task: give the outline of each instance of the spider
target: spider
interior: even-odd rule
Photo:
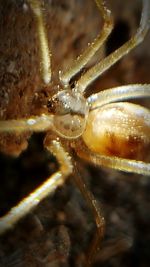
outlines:
[[[149,29],[149,19],[150,4],[149,0],[143,0],[143,5],[140,25],[135,35],[123,45],[80,76],[73,88],[70,85],[70,81],[76,74],[80,72],[103,44],[113,29],[113,21],[111,13],[106,7],[103,0],[95,0],[97,6],[104,21],[103,29],[97,37],[73,63],[71,67],[64,71],[59,71],[59,80],[60,84],[57,87],[57,91],[47,102],[47,112],[38,116],[32,116],[27,118],[12,120],[0,121],[0,133],[14,132],[21,133],[26,131],[37,132],[47,132],[44,141],[44,145],[50,153],[55,156],[59,164],[59,170],[51,176],[41,185],[9,211],[7,214],[0,218],[0,234],[2,234],[14,226],[17,222],[34,208],[47,196],[55,191],[57,187],[63,185],[67,178],[71,173],[75,172],[76,181],[79,188],[86,200],[87,200],[94,215],[97,227],[99,233],[93,241],[93,251],[104,235],[105,222],[101,212],[93,196],[87,189],[84,183],[80,177],[75,163],[70,154],[65,150],[64,143],[67,142],[68,151],[73,149],[79,157],[95,164],[127,172],[131,172],[146,175],[150,175],[150,164],[146,162],[145,153],[150,149],[150,113],[148,109],[136,104],[125,102],[125,100],[146,97],[150,97],[150,84],[139,84],[127,85],[108,89],[92,95],[87,98],[85,96],[86,89],[92,82],[140,43],[142,42]],[[52,80],[51,63],[51,54],[48,45],[41,4],[41,0],[27,0],[36,21],[39,44],[41,67],[41,75],[45,86],[49,86]],[[88,260],[90,265],[92,257],[91,255]]]

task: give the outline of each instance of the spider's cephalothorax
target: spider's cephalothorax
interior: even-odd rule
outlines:
[[[54,124],[55,131],[61,136],[68,139],[73,139],[78,137],[82,135],[85,129],[87,119],[89,110],[87,101],[81,93],[76,91],[71,90],[67,89],[69,90],[64,90],[60,91],[54,95],[51,99],[49,99],[47,104],[48,110],[51,113],[55,115]]]
[[[19,133],[27,131],[38,132],[47,132],[44,142],[44,146],[57,158],[59,165],[59,169],[34,191],[20,202],[17,206],[13,207],[7,214],[0,218],[0,234],[14,226],[17,221],[24,216],[49,194],[54,192],[57,187],[63,185],[67,177],[74,171],[77,184],[79,188],[90,205],[94,216],[99,234],[94,241],[91,254],[88,259],[88,267],[94,254],[93,252],[102,238],[104,234],[104,219],[100,210],[93,197],[84,184],[77,173],[77,169],[68,152],[66,152],[63,146],[66,137],[68,145],[73,146],[78,156],[92,163],[119,170],[146,175],[150,175],[150,163],[146,162],[144,152],[149,151],[150,143],[150,111],[138,105],[125,102],[125,100],[146,97],[150,97],[150,84],[144,84],[126,85],[104,90],[85,99],[84,95],[86,88],[97,78],[142,41],[148,31],[150,23],[150,0],[142,0],[143,6],[140,25],[135,35],[123,45],[80,76],[73,89],[69,87],[71,79],[77,75],[89,61],[103,44],[111,32],[113,27],[113,21],[111,13],[106,7],[103,0],[95,0],[97,6],[104,21],[103,29],[97,37],[73,63],[71,67],[65,71],[61,71],[59,78],[63,89],[58,88],[58,92],[49,99],[47,105],[48,113],[21,119],[0,121],[0,133],[7,133],[14,132]],[[26,0],[30,6],[36,21],[39,44],[42,79],[46,86],[51,83],[51,55],[45,29],[43,18],[43,14],[40,0]],[[50,131],[54,131],[55,135],[50,135]],[[59,135],[54,139],[52,139],[57,134]]]

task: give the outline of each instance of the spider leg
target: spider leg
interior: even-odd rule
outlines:
[[[87,48],[76,60],[73,64],[68,70],[64,72],[60,72],[60,79],[62,83],[66,86],[67,86],[71,78],[81,70],[88,62],[94,55],[103,44],[112,30],[113,26],[113,20],[111,14],[111,12],[107,9],[103,0],[95,0],[95,1],[102,16],[104,21],[104,25],[102,30],[101,32],[97,37]]]
[[[91,266],[92,263],[96,253],[101,244],[101,242],[104,236],[105,228],[105,221],[101,211],[100,207],[95,199],[93,195],[88,189],[86,185],[82,179],[79,172],[77,166],[76,168],[76,164],[74,164],[74,170],[75,174],[74,176],[74,180],[77,186],[90,207],[92,212],[95,219],[96,224],[98,233],[96,233],[94,237],[90,246],[90,249],[86,259],[87,263],[86,267],[87,266]]]
[[[40,54],[41,68],[42,74],[42,78],[45,84],[49,84],[51,80],[51,54],[49,50],[47,36],[46,37],[44,18],[42,12],[41,1],[37,0],[27,0],[29,3],[36,20],[37,26],[37,31],[39,42]]]
[[[129,53],[132,49],[142,42],[145,36],[148,31],[150,24],[150,1],[148,0],[143,0],[143,7],[140,24],[136,34],[127,42],[118,49],[105,58],[100,62],[94,66],[84,74],[81,77],[77,83],[76,88],[78,90],[82,92],[83,93],[87,87],[89,85],[104,72],[108,69],[113,65],[125,55]]]
[[[117,87],[108,89],[95,94],[91,95],[87,100],[90,106],[90,110],[92,110],[98,108],[102,106],[113,102],[122,101],[129,99],[135,99],[139,98],[150,97],[150,84],[132,84],[130,85],[121,86]]]
[[[43,114],[40,116],[33,116],[26,119],[20,119],[12,120],[0,121],[0,133],[13,132],[15,133],[28,131],[41,132],[46,130],[50,128],[52,129],[53,127],[53,115],[47,115]]]
[[[40,203],[40,201],[55,191],[57,187],[63,185],[66,178],[72,171],[72,164],[70,158],[68,154],[61,145],[59,141],[53,140],[49,145],[46,138],[45,143],[45,144],[49,152],[50,151],[57,158],[58,162],[60,165],[60,169],[51,176],[40,186],[28,196],[22,200],[19,204],[11,209],[7,214],[0,218],[0,234],[2,234],[13,227],[17,222],[27,214]]]
[[[85,145],[81,145],[81,144],[77,146],[76,151],[79,157],[80,157],[91,163],[91,162],[97,165],[115,169],[126,172],[130,172],[145,175],[150,175],[150,163],[146,163],[142,161],[130,160],[122,158],[117,157],[113,157],[101,155],[91,152]]]

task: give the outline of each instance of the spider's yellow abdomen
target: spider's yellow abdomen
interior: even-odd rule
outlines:
[[[110,156],[115,156],[123,158],[133,159],[137,160],[141,160],[145,159],[146,154],[150,147],[150,113],[147,109],[135,104],[122,102],[123,103],[114,103],[106,105],[98,109],[91,111],[88,118],[87,125],[85,131],[83,135],[83,139],[88,148],[92,151],[103,155]]]

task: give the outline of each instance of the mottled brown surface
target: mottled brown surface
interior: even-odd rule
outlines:
[[[50,84],[49,88],[44,89],[44,85],[40,76],[39,46],[37,37],[35,19],[26,1],[20,1],[0,0],[0,39],[2,40],[0,43],[0,89],[0,119],[9,119],[29,116],[38,113],[37,108],[33,107],[33,99],[37,98],[36,93],[42,96],[42,91],[51,91],[53,84]],[[88,42],[93,39],[100,25],[100,19],[94,17],[93,12],[99,13],[89,0],[86,5],[86,11],[84,8],[84,1],[60,1],[59,4],[55,1],[47,2],[43,6],[49,43],[51,47],[52,57],[52,62],[53,82],[54,84],[58,77],[58,71],[63,69],[70,65],[74,58],[76,58]],[[26,140],[29,135],[26,133],[16,139],[14,135],[1,135],[0,142],[0,150],[9,154],[18,154],[27,147]],[[86,27],[88,20],[92,21],[92,17],[94,20]],[[39,104],[39,101],[35,100],[34,103]],[[79,11],[81,15],[78,16]]]
[[[83,261],[88,250],[95,228],[94,220],[85,201],[73,183],[73,176],[67,183],[52,196],[43,201],[36,210],[32,212],[11,231],[0,238],[0,267],[58,267],[83,266]],[[150,220],[150,185],[149,178],[90,166],[79,160],[79,164],[82,176],[97,200],[101,203],[106,222],[106,231],[105,238],[102,244],[102,249],[97,254],[93,267],[148,267],[150,260],[149,252],[150,242],[149,224]],[[0,113],[1,119],[25,117],[32,113],[40,112],[39,108],[34,109],[31,104],[35,92],[41,92],[42,97],[45,93],[39,73],[39,67],[38,46],[34,21],[30,9],[23,12],[22,5],[23,1],[0,0]],[[99,17],[92,0],[53,0],[46,3],[45,15],[47,27],[52,44],[53,64],[54,73],[68,65],[93,37],[98,30],[99,22]],[[17,158],[8,157],[1,153],[0,158],[0,214],[3,214],[20,199],[31,191],[49,175],[55,171],[57,167],[55,160],[42,149],[43,135],[33,135],[27,151]],[[150,82],[149,73],[150,61],[149,56],[149,39],[147,38],[144,44],[116,65],[88,89],[97,91],[101,89],[122,84],[140,82]],[[0,149],[11,154],[22,152],[26,139],[26,135],[22,137],[1,137],[0,144]],[[126,1],[127,5],[125,15],[127,24],[134,32],[140,13],[137,3],[130,9],[131,1]],[[118,45],[118,37],[110,41],[114,43],[114,47]],[[117,21],[122,12],[117,12]],[[136,18],[136,22],[131,15],[132,11]]]

